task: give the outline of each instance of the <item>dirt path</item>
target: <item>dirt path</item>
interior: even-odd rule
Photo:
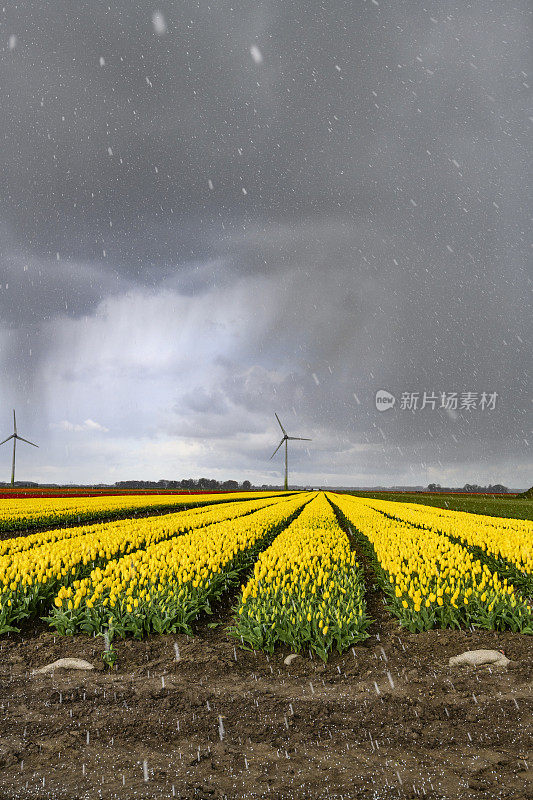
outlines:
[[[382,613],[368,641],[327,664],[304,657],[285,667],[286,649],[271,657],[239,650],[220,628],[209,628],[206,621],[193,640],[183,635],[154,637],[142,642],[118,642],[118,672],[85,672],[32,676],[30,670],[64,656],[80,656],[100,666],[101,638],[62,638],[39,629],[0,642],[0,798],[88,798],[224,798],[368,799],[425,797],[429,800],[467,800],[493,798],[525,800],[533,797],[531,662],[531,639],[522,635],[437,631],[411,635],[400,630],[394,620]],[[449,668],[448,657],[476,646],[500,649],[519,663],[512,670]],[[229,621],[228,607],[214,618]],[[174,645],[178,644],[181,660],[177,663]]]

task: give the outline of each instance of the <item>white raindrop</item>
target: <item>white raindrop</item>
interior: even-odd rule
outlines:
[[[263,56],[260,50],[256,45],[252,45],[250,48],[250,54],[253,60],[256,64],[259,64],[263,62]]]
[[[155,11],[152,16],[152,22],[155,34],[159,36],[164,35],[167,31],[167,27],[165,19],[163,15],[160,11]]]

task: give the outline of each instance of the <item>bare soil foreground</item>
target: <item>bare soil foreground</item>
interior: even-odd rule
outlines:
[[[413,635],[399,629],[395,621],[375,607],[371,639],[324,664],[304,657],[285,667],[286,649],[271,657],[238,649],[220,627],[201,626],[197,636],[154,636],[144,642],[118,641],[118,670],[102,671],[102,638],[56,636],[44,629],[4,639],[0,646],[0,798],[122,798],[238,799],[242,798],[365,799],[419,798],[455,800],[488,798],[533,799],[531,638],[515,634],[434,631]],[[514,663],[508,668],[448,667],[448,657],[475,648],[502,649]],[[32,675],[32,670],[62,657],[82,657],[98,666],[96,672],[58,671],[49,675]],[[216,617],[230,622],[227,609]]]

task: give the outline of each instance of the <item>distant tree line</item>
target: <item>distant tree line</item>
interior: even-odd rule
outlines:
[[[509,492],[509,488],[501,484],[489,485],[485,487],[474,484],[466,484],[461,488],[456,488],[442,487],[438,484],[432,483],[427,486],[427,491],[434,492],[447,492],[451,493],[456,492],[486,493],[490,494],[507,493]]]
[[[115,488],[126,489],[163,489],[167,490],[178,489],[183,489],[213,491],[217,490],[228,491],[240,490],[247,491],[251,489],[251,484],[249,480],[243,481],[241,485],[237,480],[228,480],[221,482],[215,479],[203,478],[196,479],[190,478],[189,479],[177,480],[141,481],[137,480],[123,481],[119,481],[114,484]]]
[[[248,479],[240,483],[235,480],[228,480],[221,482],[215,479],[202,478],[196,479],[191,478],[182,480],[167,480],[151,481],[133,480],[116,482],[112,485],[103,483],[86,485],[80,484],[58,484],[54,483],[44,484],[28,481],[16,481],[15,486],[19,488],[62,488],[66,486],[69,488],[86,487],[102,489],[110,488],[125,489],[159,489],[178,490],[182,489],[212,491],[216,490],[227,491],[239,490],[248,491],[253,487]],[[12,485],[6,482],[0,482],[0,487]],[[261,488],[272,488],[264,486]]]

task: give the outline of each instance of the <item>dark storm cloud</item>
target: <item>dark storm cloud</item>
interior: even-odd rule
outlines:
[[[245,3],[222,0],[216,4],[23,2],[3,10],[0,95],[2,135],[0,221],[3,402],[26,401],[31,388],[40,396],[27,407],[31,420],[46,419],[60,431],[82,431],[85,418],[110,429],[100,452],[113,453],[112,435],[125,459],[141,436],[213,440],[212,449],[190,451],[198,466],[230,468],[232,458],[258,474],[276,424],[264,440],[259,436],[275,406],[314,434],[313,458],[295,452],[294,461],[308,475],[377,476],[423,478],[427,467],[461,479],[479,464],[513,480],[513,463],[524,465],[530,426],[529,382],[531,322],[528,232],[530,139],[528,56],[530,17],[528,3],[346,2]],[[376,412],[373,393],[382,386],[394,391],[497,391],[500,403],[492,414]],[[146,463],[157,469],[157,451],[146,447]],[[166,24],[156,30],[152,19],[157,10]],[[97,470],[97,449],[86,460]]]

